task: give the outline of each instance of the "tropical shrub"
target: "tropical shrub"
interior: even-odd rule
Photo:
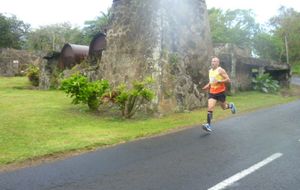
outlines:
[[[38,66],[32,64],[30,65],[29,66],[26,73],[27,73],[27,76],[30,82],[33,86],[38,86],[39,84],[39,77],[40,71]]]
[[[113,100],[118,106],[122,113],[122,116],[126,118],[130,118],[144,105],[152,100],[154,96],[154,92],[150,89],[150,85],[154,82],[152,78],[147,78],[143,81],[136,81],[132,83],[132,89],[130,89],[124,84],[119,85],[116,89],[114,94],[115,94]]]
[[[280,86],[279,85],[278,81],[272,79],[272,78],[268,73],[264,73],[266,74],[258,75],[256,78],[252,79],[253,89],[257,91],[260,91],[266,93],[273,93],[278,91]]]
[[[109,89],[109,84],[107,80],[103,80],[91,82],[88,81],[87,77],[79,74],[76,74],[64,80],[63,79],[60,89],[61,89],[65,92],[72,98],[73,98],[72,103],[75,104],[83,103],[88,105],[89,109],[94,111],[98,109],[98,108],[101,103],[101,99],[102,95],[106,92],[107,89]]]

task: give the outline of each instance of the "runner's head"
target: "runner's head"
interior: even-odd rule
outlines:
[[[215,68],[219,67],[219,58],[217,57],[213,57],[211,61],[211,65],[212,69],[217,69]]]

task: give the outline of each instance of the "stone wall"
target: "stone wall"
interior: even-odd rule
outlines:
[[[252,89],[252,78],[256,77],[259,74],[268,73],[283,86],[289,86],[291,76],[290,73],[290,67],[288,64],[255,58],[251,57],[251,50],[247,49],[236,46],[232,44],[219,44],[214,47],[215,53],[220,59],[221,66],[225,68],[231,79],[230,93],[234,93],[241,90],[248,90]]]
[[[40,64],[42,60],[41,57],[36,54],[24,50],[6,49],[0,49],[0,76],[17,76],[24,75],[27,68],[29,64],[33,64],[38,65]]]
[[[57,88],[59,84],[58,85],[59,75],[59,64],[60,52],[49,52],[46,56],[42,57],[44,58],[41,64],[40,65],[39,87],[39,89],[46,90],[50,89],[51,88]]]
[[[202,106],[206,104],[206,94],[199,89],[207,82],[208,67],[210,64],[210,58],[212,54],[212,46],[206,5],[205,0],[119,0],[113,3],[110,25],[107,31],[107,48],[103,53],[101,62],[99,63],[98,78],[104,78],[110,80],[116,85],[122,82],[126,82],[130,84],[133,80],[141,80],[151,75],[156,81],[153,87],[156,96],[152,106],[154,110],[162,113],[175,111],[190,110]]]

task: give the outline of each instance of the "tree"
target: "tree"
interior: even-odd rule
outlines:
[[[287,8],[283,6],[279,9],[279,15],[275,16],[270,19],[270,24],[272,28],[271,32],[276,38],[281,39],[282,44],[281,45],[282,49],[284,49],[284,53],[282,57],[282,61],[286,61],[285,42],[285,38],[287,38],[288,45],[289,51],[289,58],[291,62],[292,63],[296,62],[300,60],[300,34],[299,36],[300,28],[300,13],[295,11],[293,8]]]
[[[223,11],[220,9],[213,8],[208,10],[210,24],[212,36],[213,43],[233,43],[240,46],[252,48],[252,40],[256,34],[260,32],[260,25],[255,22],[254,13],[250,10],[242,10],[240,9]]]
[[[254,42],[253,45],[255,54],[259,56],[260,58],[278,61],[281,61],[285,51],[283,42],[281,38],[277,38],[279,37],[266,32],[261,32],[254,37],[253,42]]]
[[[86,25],[83,29],[83,31],[85,35],[86,38],[91,40],[98,32],[104,32],[105,34],[105,31],[108,25],[111,14],[111,12],[109,8],[107,13],[101,12],[101,15],[99,16],[94,20],[85,21],[85,25]]]
[[[83,38],[83,35],[81,31],[78,27],[74,27],[69,23],[63,23],[59,24],[55,24],[51,25],[43,26],[36,30],[29,33],[27,44],[27,49],[34,50],[43,51],[47,52],[48,51],[61,51],[62,48],[65,43],[72,43],[76,44],[87,45]]]
[[[5,48],[10,48],[21,49],[23,46],[25,42],[30,26],[29,24],[25,24],[23,21],[16,19],[18,18],[14,15],[8,17],[0,13],[0,47]]]

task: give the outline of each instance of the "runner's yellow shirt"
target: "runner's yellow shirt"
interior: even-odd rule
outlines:
[[[226,90],[226,87],[224,82],[217,82],[224,79],[223,78],[220,74],[219,71],[219,67],[214,70],[212,69],[209,70],[209,76],[210,88],[210,92],[211,94],[215,94],[223,92]]]

